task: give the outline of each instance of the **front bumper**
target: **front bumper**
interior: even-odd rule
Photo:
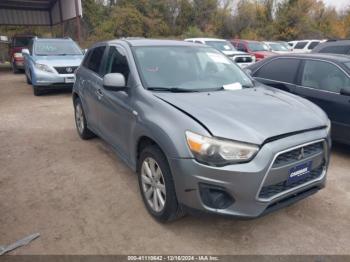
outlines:
[[[63,87],[72,87],[75,81],[75,75],[73,74],[61,74],[55,73],[57,72],[51,73],[47,72],[36,69],[32,72],[32,81],[33,85],[37,86],[48,87],[46,88],[54,87],[52,88]]]
[[[329,153],[330,141],[325,130],[317,130],[284,138],[265,144],[254,159],[250,163],[232,165],[221,167],[213,167],[204,165],[199,163],[193,159],[169,159],[170,165],[173,174],[178,201],[187,208],[208,212],[239,217],[254,218],[276,209],[290,204],[316,192],[325,186],[326,176],[329,160]],[[309,160],[313,160],[313,169],[320,165],[322,168],[321,173],[316,178],[291,188],[288,188],[279,193],[265,195],[261,194],[264,186],[277,184],[287,179],[289,175],[289,168]],[[275,160],[278,155],[300,146],[311,143],[321,142],[324,146],[324,151],[320,154],[286,165],[277,172],[275,168],[272,168]],[[224,208],[214,208],[207,205],[202,193],[202,185],[220,189],[232,197],[233,201],[230,205]]]

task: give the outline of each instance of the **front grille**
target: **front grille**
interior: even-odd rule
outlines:
[[[277,157],[272,167],[274,168],[290,164],[299,160],[302,158],[304,159],[315,155],[323,152],[323,144],[324,143],[321,142],[309,145],[308,145],[282,154]]]
[[[55,70],[60,74],[73,74],[78,67],[74,66],[70,67],[55,67]]]
[[[253,61],[252,57],[236,57],[235,60],[236,63],[249,63],[253,62]]]
[[[266,186],[262,188],[259,194],[259,198],[265,198],[263,199],[269,198],[280,193],[288,190],[308,182],[318,178],[322,175],[324,168],[324,164],[321,165],[321,166],[311,171],[309,175],[305,177],[305,178],[295,182],[296,183],[288,184],[287,186],[287,181],[284,181],[277,184]]]

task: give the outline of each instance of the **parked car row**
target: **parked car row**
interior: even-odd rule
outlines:
[[[275,47],[275,42],[265,42],[203,38],[194,38],[183,41],[140,39],[121,39],[98,43],[92,46],[84,56],[80,49],[71,39],[43,39],[33,38],[28,49],[23,50],[27,80],[34,85],[34,94],[38,94],[46,86],[73,86],[73,104],[77,131],[82,140],[98,136],[105,140],[128,166],[138,174],[140,190],[146,208],[155,219],[163,222],[175,219],[192,210],[242,217],[257,217],[291,204],[316,192],[325,186],[331,146],[331,130],[335,140],[350,144],[350,95],[350,57],[340,55],[320,54],[299,54],[273,53],[268,50]]]

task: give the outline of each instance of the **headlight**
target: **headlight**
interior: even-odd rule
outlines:
[[[22,58],[23,57],[22,53],[14,53],[14,58]]]
[[[42,71],[53,73],[54,71],[48,66],[44,64],[40,64],[36,63],[35,66],[36,68]]]
[[[260,148],[256,145],[233,141],[220,139],[199,135],[189,131],[186,131],[186,135],[187,143],[196,160],[202,163],[215,166],[221,166],[238,163],[247,162],[251,160],[255,156],[259,149]]]

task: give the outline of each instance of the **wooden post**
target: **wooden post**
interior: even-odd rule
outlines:
[[[81,44],[81,20],[79,12],[79,9],[78,0],[75,0],[75,4],[76,16],[76,25],[77,29],[76,27],[77,39],[78,43]]]
[[[65,37],[65,31],[63,19],[62,7],[61,0],[58,0],[59,10],[60,17],[61,33],[61,37]]]

